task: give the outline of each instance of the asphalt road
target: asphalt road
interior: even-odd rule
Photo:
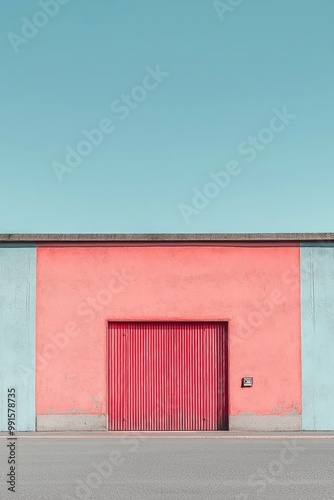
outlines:
[[[85,437],[62,437],[58,435],[46,437],[18,436],[15,445],[16,468],[15,473],[15,494],[7,490],[5,475],[10,471],[7,461],[9,439],[0,435],[1,479],[0,499],[22,500],[87,499],[95,500],[112,499],[122,500],[209,499],[226,499],[241,500],[252,499],[319,500],[334,499],[334,436],[300,439],[291,436],[285,437],[275,436],[268,439],[263,436],[250,439],[240,438],[223,438],[213,435],[194,437],[176,437],[172,435],[149,437],[114,438],[106,435],[100,438],[89,434]]]

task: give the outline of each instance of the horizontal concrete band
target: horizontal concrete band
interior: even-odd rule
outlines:
[[[334,241],[334,233],[234,233],[211,233],[191,234],[185,233],[163,234],[127,234],[122,234],[0,234],[0,242],[7,242],[11,243],[20,242],[119,242],[182,242],[186,241],[191,242],[222,242],[227,241],[234,242],[238,241],[243,242],[252,241],[256,242],[275,241],[297,241]]]
[[[56,415],[37,415],[36,420],[36,431],[71,431],[73,430],[78,431],[84,430],[89,431],[107,430],[107,416],[102,414],[59,415],[55,414]]]
[[[229,416],[229,427],[230,431],[259,431],[263,432],[276,431],[301,431],[301,415],[292,415],[271,415]],[[94,415],[90,414],[86,415],[80,415],[37,415],[37,431],[74,431],[89,430],[93,431],[102,430],[107,430],[107,415]]]
[[[302,430],[302,420],[301,415],[295,414],[286,414],[282,415],[249,415],[229,416],[229,431],[259,431],[263,432],[280,431],[298,431]]]

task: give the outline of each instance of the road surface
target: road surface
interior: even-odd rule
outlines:
[[[149,433],[133,434],[105,433],[21,434],[17,433],[15,442],[9,440],[7,435],[0,434],[1,480],[0,499],[37,500],[71,499],[162,500],[175,499],[179,500],[202,499],[244,500],[248,499],[297,500],[334,499],[334,434],[257,434],[252,437],[245,434],[211,433]],[[15,493],[7,490],[6,476],[9,472],[8,453],[12,447],[15,454]]]

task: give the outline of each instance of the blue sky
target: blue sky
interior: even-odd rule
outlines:
[[[0,211],[0,233],[25,232],[107,232],[293,232],[334,231],[334,119],[334,32],[333,28],[334,4],[332,0],[240,0],[223,0],[215,6],[211,0],[103,0],[89,1],[69,0],[6,1],[1,4],[1,58]],[[75,160],[66,158],[68,150],[77,155]],[[88,134],[102,125],[106,131]],[[221,185],[212,179],[220,171]]]

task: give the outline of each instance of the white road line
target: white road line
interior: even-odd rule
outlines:
[[[148,439],[254,439],[264,439],[268,440],[273,439],[279,440],[288,439],[334,439],[334,435],[323,436],[325,435],[317,436],[293,436],[289,435],[275,436],[214,436],[146,436],[128,435],[124,436],[120,435],[119,436],[111,435],[95,436],[79,435],[81,436],[73,435],[66,436],[34,435],[27,435],[21,436],[16,434],[15,436],[0,436],[0,439],[12,439],[14,437],[20,440],[23,439],[134,439],[134,438],[147,440]]]

